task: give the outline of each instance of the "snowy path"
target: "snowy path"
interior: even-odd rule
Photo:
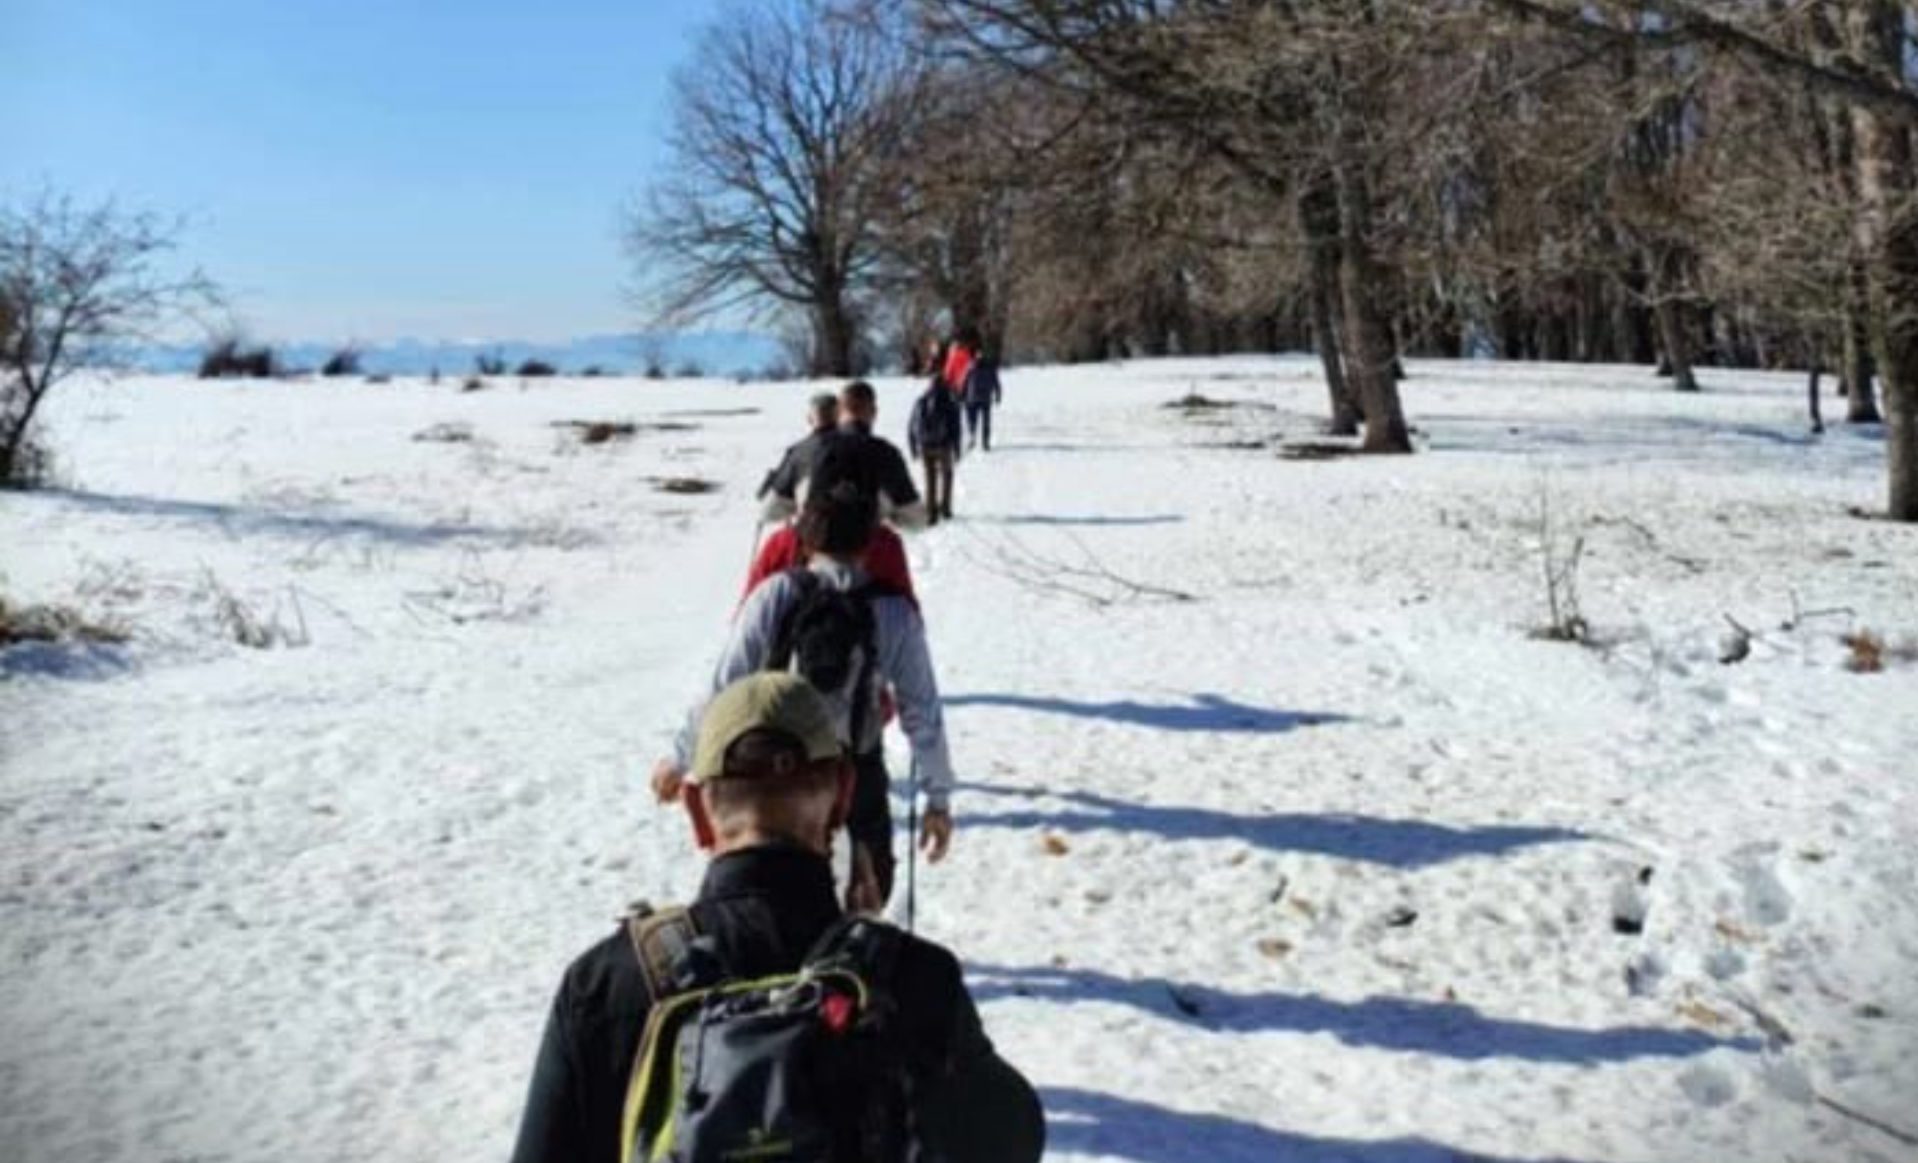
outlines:
[[[1809,1102],[1809,1087],[1897,1124],[1918,1084],[1917,669],[1849,675],[1835,635],[1851,624],[1918,633],[1918,538],[1840,514],[1875,493],[1878,447],[1849,432],[1803,441],[1790,377],[1709,378],[1705,397],[1659,393],[1636,370],[1418,365],[1407,397],[1433,448],[1407,461],[1294,463],[1232,444],[1307,433],[1321,393],[1307,363],[1252,359],[1033,372],[1010,378],[997,451],[961,464],[957,521],[912,541],[965,785],[954,861],[922,875],[922,926],[963,953],[995,1039],[1045,1090],[1056,1157],[1143,1160],[1861,1160],[1911,1157],[1898,1141]],[[684,896],[698,875],[681,824],[646,804],[641,779],[715,648],[745,557],[749,489],[794,426],[805,386],[577,384],[464,396],[424,387],[217,387],[149,380],[76,392],[53,421],[76,491],[0,500],[7,593],[122,610],[142,632],[128,653],[0,655],[0,946],[9,966],[0,1072],[0,1143],[7,1158],[379,1159],[505,1153],[544,1005],[560,967],[632,896]],[[1588,544],[1583,596],[1604,651],[1529,640],[1541,600],[1531,522],[1541,487]],[[301,601],[311,646],[248,652],[219,638],[210,577],[262,613]],[[625,417],[683,426],[581,449],[552,421]],[[1716,664],[1724,612],[1765,631],[1742,666]],[[725,486],[711,497],[655,493],[654,475],[703,475]],[[1187,416],[1159,406],[1192,388],[1247,406]],[[1792,598],[1853,613],[1778,632]],[[1611,931],[1620,892],[1649,904],[1642,936]],[[440,422],[471,424],[471,444],[411,441]],[[897,429],[907,388],[884,383],[885,428]]]

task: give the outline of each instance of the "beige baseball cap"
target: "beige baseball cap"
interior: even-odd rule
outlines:
[[[753,731],[772,731],[789,737],[803,749],[808,762],[838,758],[843,754],[829,707],[823,697],[806,680],[787,672],[759,672],[732,683],[710,701],[701,717],[690,775],[696,782],[718,778],[725,772],[727,753],[736,742]]]

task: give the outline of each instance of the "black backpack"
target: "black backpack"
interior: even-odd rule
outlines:
[[[840,590],[810,568],[796,567],[786,572],[797,593],[784,611],[765,670],[794,672],[828,696],[849,691],[851,711],[847,742],[856,749],[861,745],[867,712],[873,700],[873,678],[877,663],[877,632],[871,601],[891,591],[870,581],[849,590]]]
[[[905,1159],[909,1140],[904,1049],[896,1035],[891,982],[903,935],[893,927],[862,917],[845,917],[825,933],[794,972],[750,980],[732,977],[685,908],[629,917],[627,930],[653,1002],[628,1083],[621,1129],[621,1163],[890,1163]]]
[[[958,403],[952,391],[936,383],[917,400],[912,424],[917,443],[922,450],[931,449],[943,450],[957,445],[961,438],[961,415]]]

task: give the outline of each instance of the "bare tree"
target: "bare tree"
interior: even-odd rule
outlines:
[[[214,302],[213,285],[199,272],[180,275],[165,271],[166,258],[175,248],[178,226],[152,213],[123,211],[111,203],[85,207],[66,196],[44,193],[18,206],[0,207],[0,371],[0,485],[30,485],[30,433],[40,407],[55,387],[81,367],[113,366],[126,358],[128,346],[177,315]]]
[[[629,226],[629,245],[643,282],[654,282],[658,321],[671,324],[738,306],[803,312],[812,336],[809,370],[818,375],[850,375],[859,361],[862,333],[860,296],[879,258],[874,227],[888,193],[887,167],[916,111],[917,69],[893,28],[872,13],[844,11],[827,0],[753,0],[729,5],[702,40],[694,64],[675,78],[671,176],[654,187]]]
[[[1893,0],[1815,0],[1782,7],[1753,0],[1708,4],[1676,0],[1608,0],[1604,3],[1574,3],[1569,0],[1490,0],[1491,7],[1543,25],[1609,54],[1659,52],[1690,59],[1730,61],[1773,87],[1812,92],[1839,116],[1828,119],[1831,165],[1844,171],[1838,188],[1851,203],[1848,216],[1854,242],[1846,275],[1829,289],[1845,306],[1845,377],[1854,393],[1870,392],[1862,349],[1869,348],[1882,383],[1887,424],[1888,514],[1893,520],[1918,522],[1918,162],[1911,139],[1918,128],[1918,83],[1914,83],[1908,6]],[[1869,414],[1858,400],[1860,418]]]
[[[1130,134],[1170,138],[1186,149],[1203,150],[1264,199],[1267,218],[1306,230],[1316,264],[1314,330],[1323,357],[1337,343],[1339,358],[1326,360],[1336,426],[1350,428],[1354,403],[1365,424],[1365,450],[1402,453],[1412,449],[1396,382],[1397,351],[1391,310],[1403,278],[1382,179],[1392,153],[1385,128],[1399,111],[1391,78],[1422,51],[1432,18],[1399,10],[1382,19],[1371,4],[1289,4],[1136,0],[923,0],[928,21],[940,36],[1012,72],[1038,78],[1112,116],[1123,114]]]

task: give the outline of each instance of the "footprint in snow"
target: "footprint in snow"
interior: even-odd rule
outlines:
[[[1679,1077],[1679,1087],[1689,1100],[1700,1106],[1709,1107],[1721,1106],[1733,1100],[1737,1094],[1736,1082],[1730,1073],[1718,1067],[1700,1064],[1687,1069]]]

